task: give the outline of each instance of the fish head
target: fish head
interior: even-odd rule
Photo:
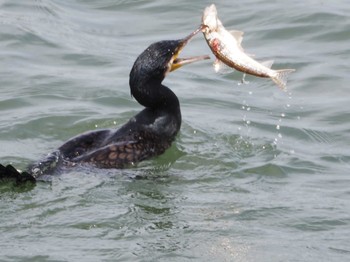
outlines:
[[[207,33],[212,31],[216,31],[219,25],[220,25],[220,21],[218,19],[217,14],[217,10],[215,5],[213,4],[207,7],[206,7],[203,13],[202,19],[202,23],[205,27],[203,30],[204,33]]]

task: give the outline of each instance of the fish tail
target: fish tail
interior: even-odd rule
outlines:
[[[276,73],[271,77],[274,82],[282,89],[285,90],[286,88],[287,80],[290,73],[295,71],[295,69],[283,69],[279,70],[275,70]]]
[[[21,172],[16,169],[11,165],[4,166],[0,164],[0,181],[5,182],[13,181],[12,182],[17,186],[28,182],[32,184],[35,184],[36,181],[34,177],[27,172]]]

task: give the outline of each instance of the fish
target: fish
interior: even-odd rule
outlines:
[[[244,32],[235,30],[227,31],[218,17],[216,6],[213,4],[205,8],[202,18],[202,32],[207,43],[216,58],[214,65],[215,71],[218,71],[222,64],[224,64],[229,67],[244,73],[264,78],[271,78],[281,89],[286,90],[287,78],[290,73],[295,71],[295,69],[283,69],[277,70],[271,69],[273,62],[273,60],[263,62],[259,62],[252,58],[252,55],[247,54],[242,47],[243,33]]]

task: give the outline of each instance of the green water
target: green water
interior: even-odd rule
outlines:
[[[212,67],[213,59],[187,66],[169,75],[163,83],[171,88],[180,98],[183,120],[181,131],[172,147],[163,155],[127,170],[76,172],[55,177],[49,182],[41,182],[31,190],[21,192],[0,187],[0,261],[276,261],[347,261],[350,257],[350,155],[349,50],[350,6],[348,1],[250,1],[216,1],[219,15],[225,27],[245,31],[243,47],[259,61],[275,59],[274,68],[296,68],[296,72],[290,76],[287,93],[279,90],[272,81],[247,76],[248,84],[240,84],[241,74],[236,72],[216,74]],[[0,6],[0,164],[11,163],[21,169],[55,149],[68,139],[82,132],[99,128],[117,128],[140,110],[141,106],[129,96],[128,75],[134,60],[151,42],[184,37],[199,25],[202,11],[211,2],[206,1],[18,0],[2,0]],[[203,38],[200,34],[183,51],[183,56],[211,54]]]

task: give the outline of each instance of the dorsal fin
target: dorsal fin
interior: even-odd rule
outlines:
[[[261,62],[261,64],[268,68],[271,68],[272,64],[273,66],[274,60],[269,60]]]
[[[241,45],[243,38],[243,36],[244,32],[235,30],[232,30],[228,32],[234,37],[237,42],[239,48],[243,53],[244,51],[244,50],[242,46]]]
[[[242,39],[243,41],[243,36],[244,32],[236,30],[232,30],[230,31],[229,31],[233,37],[237,40],[238,43],[241,47]]]

